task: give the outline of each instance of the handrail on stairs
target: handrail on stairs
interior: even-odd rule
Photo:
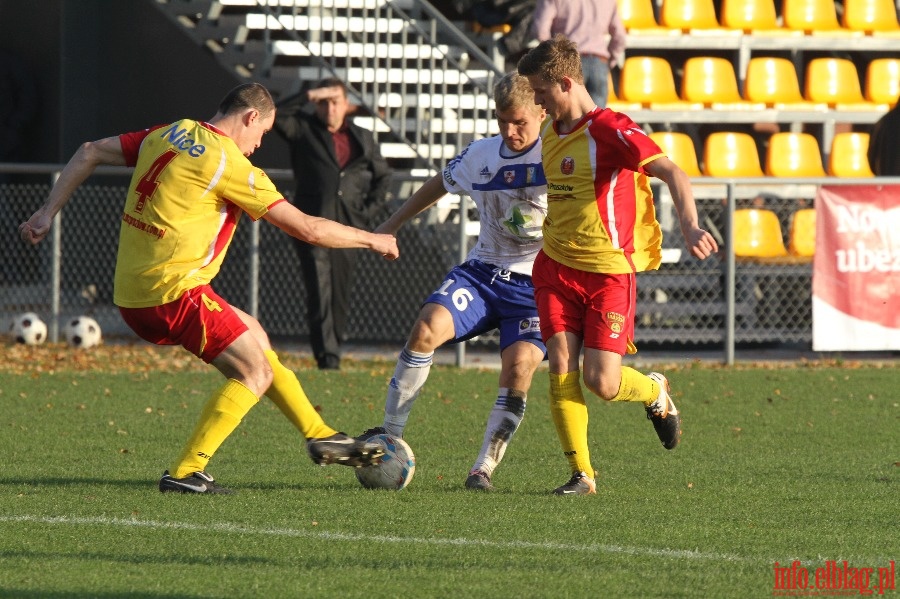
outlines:
[[[338,76],[345,80],[351,94],[376,122],[376,137],[383,142],[391,138],[408,147],[417,167],[438,170],[472,140],[490,135],[487,124],[492,118],[492,91],[494,82],[505,74],[486,53],[427,0],[404,0],[411,7],[409,14],[394,0],[381,0],[374,3],[374,8],[365,8],[363,30],[356,29],[349,7],[346,17],[340,17],[338,3],[323,1],[316,6],[299,6],[293,2],[258,0],[256,9],[267,16],[263,37],[267,50],[274,55],[277,37],[284,36],[305,46],[322,70],[321,76]],[[363,43],[366,56],[328,57],[316,54],[309,46],[317,39],[323,43]],[[413,45],[421,50],[409,59],[405,51],[399,56],[379,56],[379,45],[390,43],[392,36],[399,39],[402,47]],[[317,15],[320,28],[326,23],[333,25],[330,31],[313,31],[311,26]],[[340,72],[349,73],[351,68],[362,74],[358,81],[349,81]],[[468,108],[446,99],[453,96],[461,100],[466,95],[471,96]],[[406,27],[391,30],[393,19],[402,19]],[[472,123],[470,131],[458,128],[463,121]],[[300,23],[308,25],[304,35],[297,28]],[[413,81],[405,81],[408,73],[417,73]],[[474,118],[464,119],[463,112],[474,114]],[[434,119],[441,119],[440,126],[433,126]],[[339,24],[347,29],[336,31]]]

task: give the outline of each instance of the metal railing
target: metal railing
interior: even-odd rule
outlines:
[[[495,133],[492,92],[495,81],[504,74],[487,54],[426,0],[348,2],[344,0],[320,0],[305,2],[271,0],[219,2],[244,11],[245,22],[223,48],[223,56],[231,52],[230,61],[244,52],[257,57],[238,66],[242,75],[266,81],[291,80],[299,87],[300,83],[334,75],[347,83],[353,102],[364,108],[386,156],[412,160],[412,167],[439,170],[471,141]]]
[[[750,266],[736,262],[732,231],[735,210],[764,196],[785,221],[801,203],[809,206],[819,185],[900,185],[900,177],[869,179],[729,179],[695,178],[692,182],[703,224],[721,239],[720,257],[701,261],[686,256],[678,226],[670,217],[671,204],[664,193],[657,193],[657,211],[664,230],[665,260],[659,271],[640,273],[636,335],[639,345],[660,342],[688,349],[693,345],[721,345],[724,363],[733,364],[736,343],[811,342],[811,264]],[[0,285],[0,316],[8,318],[29,310],[46,313],[52,341],[58,340],[58,323],[68,315],[87,313],[97,316],[104,328],[129,333],[111,302],[111,283],[121,206],[131,168],[99,168],[56,219],[51,237],[37,248],[28,247],[15,236],[16,226],[42,204],[63,165],[45,164],[0,164],[0,173],[46,177],[46,183],[0,183],[0,214],[6,236],[0,240],[0,252],[6,257]],[[357,273],[350,340],[359,343],[403,343],[424,297],[439,285],[445,273],[465,256],[474,241],[468,210],[449,213],[433,208],[400,230],[401,262],[389,263],[364,255]],[[303,337],[305,324],[302,314],[305,300],[292,246],[284,234],[257,221],[240,226],[217,282],[221,294],[264,322],[272,336]],[[425,178],[397,171],[394,181],[398,203],[406,199]],[[293,178],[290,169],[266,171],[286,190]],[[456,363],[463,365],[466,358],[461,344]],[[114,184],[98,183],[112,177],[120,180]]]

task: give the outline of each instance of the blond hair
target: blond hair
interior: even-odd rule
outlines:
[[[524,55],[517,64],[517,72],[525,77],[532,76],[538,76],[552,83],[561,83],[565,76],[582,85],[584,81],[581,65],[581,59],[576,44],[561,34],[557,34],[553,39],[543,41]]]
[[[527,108],[531,108],[535,114],[540,113],[541,107],[534,103],[534,93],[527,79],[515,72],[507,73],[507,74],[497,82],[494,88],[493,95],[495,106],[497,111],[507,111],[522,107]]]

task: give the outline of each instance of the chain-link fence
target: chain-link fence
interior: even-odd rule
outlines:
[[[698,345],[723,347],[727,359],[735,344],[811,342],[811,262],[764,263],[729,260],[725,242],[729,209],[753,206],[776,211],[787,233],[792,213],[812,203],[816,186],[763,183],[755,186],[702,180],[694,185],[703,226],[713,231],[722,246],[718,256],[702,262],[687,255],[667,190],[657,188],[658,216],[664,231],[665,260],[658,271],[639,274],[636,340],[640,348],[662,343],[688,349]],[[45,199],[51,183],[13,183],[0,184],[0,215],[3,225],[0,317],[6,322],[24,311],[36,311],[50,326],[51,336],[68,317],[85,314],[96,318],[107,337],[132,336],[112,304],[112,284],[122,200],[128,186],[119,169],[108,169],[117,175],[94,175],[76,194],[62,213],[53,237],[34,248],[20,242],[15,230]],[[444,275],[460,258],[460,240],[474,241],[477,226],[474,208],[462,220],[453,197],[403,227],[398,237],[402,258],[394,264],[362,250],[354,287],[347,342],[358,344],[403,344],[424,298],[441,283]],[[292,239],[266,222],[252,223],[245,219],[238,230],[215,286],[231,303],[257,315],[272,336],[302,342],[307,338],[305,294]],[[394,181],[394,203],[403,202],[423,179],[398,172]],[[291,171],[269,171],[282,189],[290,189]],[[492,345],[496,339],[487,337],[473,343]],[[53,259],[58,242],[60,260]]]

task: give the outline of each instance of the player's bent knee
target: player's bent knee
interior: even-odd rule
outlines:
[[[590,378],[586,376],[583,378],[585,385],[593,394],[606,401],[610,401],[614,399],[618,392],[618,385],[613,386],[602,379]]]

